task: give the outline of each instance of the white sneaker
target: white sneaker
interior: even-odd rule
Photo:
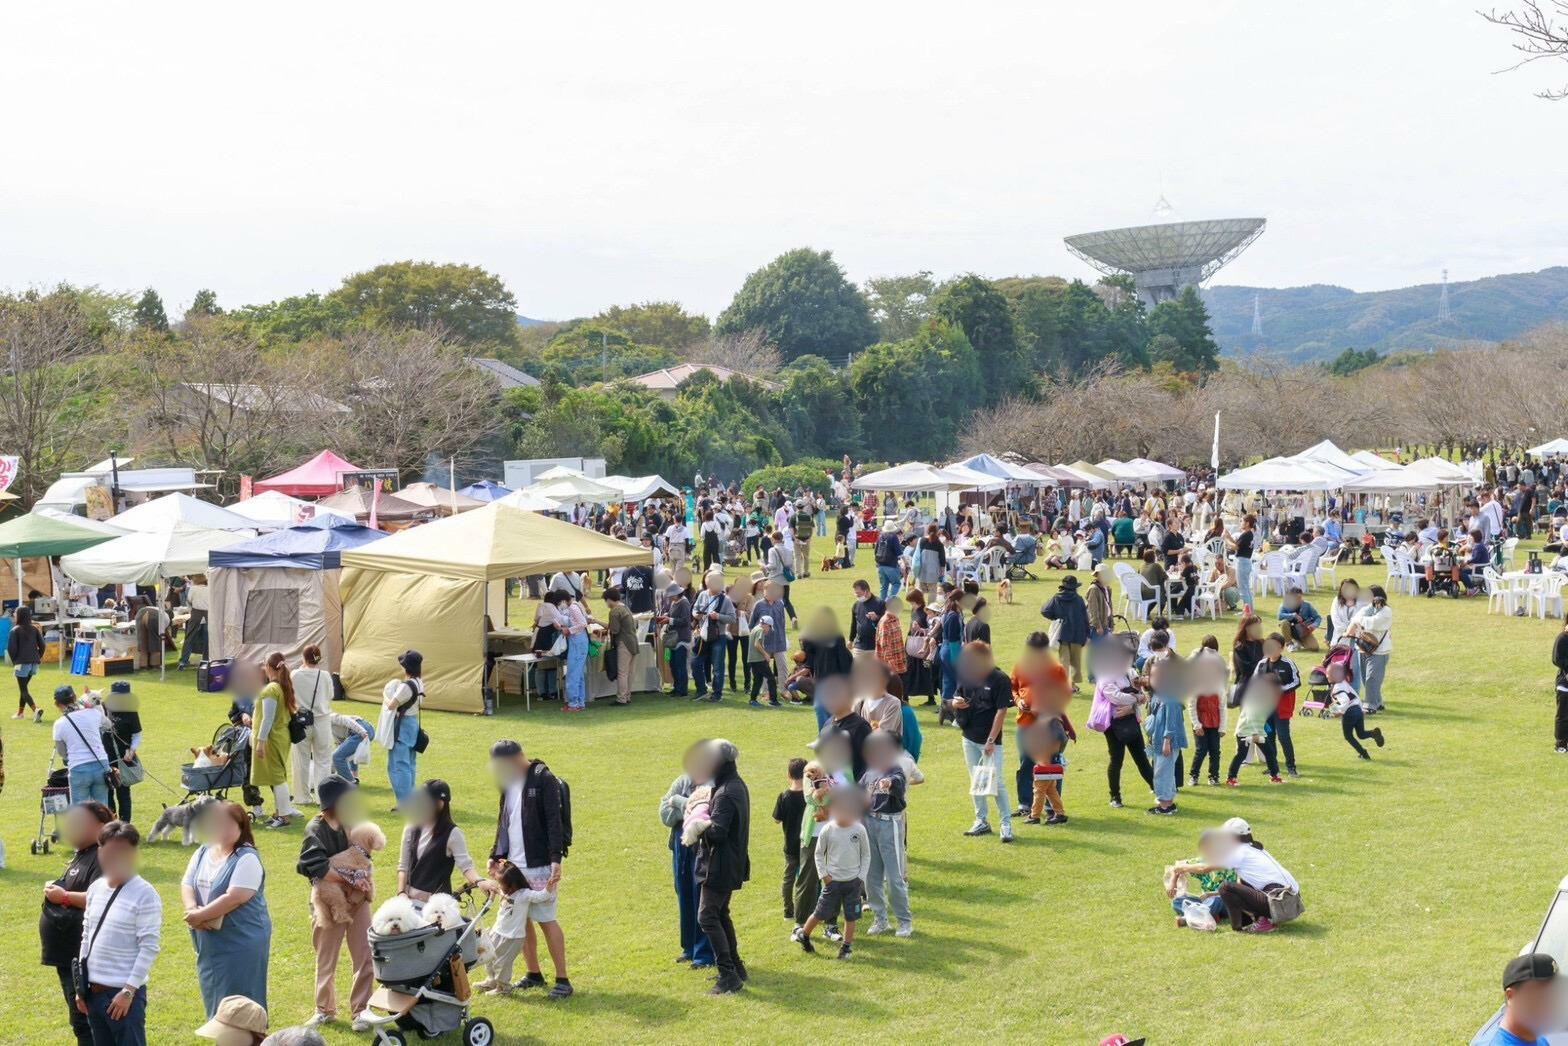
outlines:
[[[868,936],[886,933],[890,928],[890,924],[884,919],[875,919],[870,927],[863,932]]]
[[[913,930],[912,923],[901,923],[895,932],[895,936],[899,938],[907,938],[913,936]]]
[[[317,1028],[332,1023],[335,1019],[333,1015],[321,1012],[316,1012],[310,1019],[305,1022],[303,1026],[307,1028]]]
[[[363,1011],[353,1019],[350,1027],[352,1031],[359,1032],[370,1031],[374,1026],[371,1015],[368,1011]]]

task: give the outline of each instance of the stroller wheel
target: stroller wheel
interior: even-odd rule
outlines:
[[[42,853],[46,855],[50,852],[50,840],[46,839],[42,845]]]
[[[463,1040],[464,1046],[491,1046],[495,1041],[492,1023],[484,1018],[475,1018],[465,1023],[463,1030]]]
[[[36,839],[30,842],[30,853],[35,856],[40,854],[40,844]]]
[[[378,1028],[379,1041],[387,1046],[407,1046],[408,1040],[405,1034],[400,1030],[393,1028]]]

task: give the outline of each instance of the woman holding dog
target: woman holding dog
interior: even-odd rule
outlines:
[[[349,1003],[354,1016],[353,1031],[365,1031],[371,1027],[364,1015],[373,989],[373,969],[368,936],[371,922],[370,903],[366,900],[355,907],[347,923],[323,923],[317,917],[315,903],[310,904],[316,976],[315,998],[316,1014],[306,1023],[310,1028],[334,1021],[337,1009],[336,973],[340,952],[346,943],[354,972]],[[356,800],[353,784],[331,775],[318,785],[320,813],[306,825],[296,871],[313,885],[324,878],[338,875],[330,867],[330,859],[349,847],[348,826],[363,817],[362,807]]]
[[[268,964],[272,926],[264,891],[265,872],[254,843],[248,812],[238,803],[218,801],[202,814],[198,828],[206,840],[189,861],[181,885],[185,921],[190,929],[196,960],[197,977],[207,1018],[211,1020],[224,997],[238,994],[266,1007]]]

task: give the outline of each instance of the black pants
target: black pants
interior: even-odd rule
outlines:
[[[1209,762],[1209,779],[1217,779],[1220,771],[1222,731],[1218,728],[1206,729],[1198,726],[1194,732],[1194,759],[1190,772],[1194,780],[1200,775],[1205,759]]]
[[[753,671],[753,664],[746,658],[749,647],[749,634],[742,633],[739,637],[730,637],[727,647],[727,674],[730,688],[739,691],[744,687],[750,687]],[[743,682],[737,686],[736,677],[737,662],[742,666]]]
[[[698,915],[698,925],[707,936],[714,952],[720,983],[735,983],[739,981],[738,966],[738,945],[730,911],[730,904],[733,891],[713,889],[704,884],[700,891]]]
[[[1284,756],[1284,765],[1287,770],[1294,772],[1296,768],[1291,730],[1291,719],[1274,716],[1269,718],[1269,725],[1274,728],[1273,742]]]
[[[1227,778],[1232,779],[1237,778],[1241,765],[1247,754],[1249,742],[1246,738],[1238,737],[1236,751],[1229,767]],[[1279,770],[1275,746],[1271,738],[1265,740],[1260,746],[1270,776],[1279,776]]]
[[[208,651],[208,636],[206,626],[208,611],[193,608],[186,624],[184,638],[179,660],[179,665],[187,665],[193,652],[199,654],[202,659],[206,658]]]
[[[766,682],[770,701],[778,702],[778,683],[773,655],[765,655],[761,660],[748,661],[746,671],[749,678],[749,695],[752,700],[757,699],[764,682]]]
[[[903,679],[906,696],[912,700],[922,689],[926,694],[928,699],[927,703],[934,703],[936,696],[937,688],[935,672],[930,663],[917,658],[909,658]]]
[[[793,918],[795,913],[795,883],[801,863],[801,856],[798,850],[795,854],[785,853],[785,865],[782,883],[782,894],[784,917],[788,919]]]
[[[1568,747],[1568,692],[1558,688],[1556,696],[1555,738],[1557,746]]]
[[[705,573],[717,564],[722,568],[723,562],[722,548],[717,541],[709,542],[705,541],[703,551],[703,569]]]
[[[86,1015],[79,1012],[75,1005],[75,992],[70,965],[55,966],[68,1011],[70,1028],[74,1034],[77,1046],[94,1046]]]
[[[131,788],[127,786],[110,787],[108,807],[118,819],[127,823],[132,822],[132,809]]]
[[[1267,918],[1270,912],[1269,899],[1265,891],[1279,889],[1282,884],[1267,884],[1262,891],[1243,882],[1222,882],[1218,893],[1224,902],[1233,930],[1240,931],[1258,919]]]
[[[1111,800],[1121,801],[1121,771],[1125,757],[1129,752],[1141,776],[1149,787],[1153,788],[1153,770],[1145,750],[1145,741],[1134,714],[1112,719],[1111,725],[1105,734],[1109,750],[1109,761],[1107,770]]]
[[[1343,738],[1360,756],[1368,755],[1365,749],[1357,739],[1375,739],[1381,735],[1381,730],[1368,731],[1365,727],[1364,710],[1359,704],[1347,709],[1341,720]],[[1563,735],[1563,699],[1565,695],[1559,693],[1558,730],[1559,744]]]
[[[760,535],[748,535],[746,538],[745,549],[745,563],[749,566],[752,562],[754,556],[760,558],[761,554],[760,547]]]
[[[790,595],[791,589],[790,583],[783,584],[782,601],[791,622],[795,621],[798,615],[791,601]]]

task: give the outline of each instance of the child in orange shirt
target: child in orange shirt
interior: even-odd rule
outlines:
[[[1010,676],[1017,713],[1015,740],[1021,758],[1014,778],[1020,803],[1013,816],[1023,817],[1029,814],[1031,808],[1023,799],[1033,791],[1034,763],[1025,749],[1025,731],[1039,719],[1054,716],[1059,720],[1067,738],[1075,741],[1076,734],[1064,711],[1071,698],[1071,689],[1067,668],[1051,653],[1049,637],[1045,632],[1037,631],[1028,635],[1024,650]],[[1059,761],[1065,768],[1066,759],[1059,756]]]

